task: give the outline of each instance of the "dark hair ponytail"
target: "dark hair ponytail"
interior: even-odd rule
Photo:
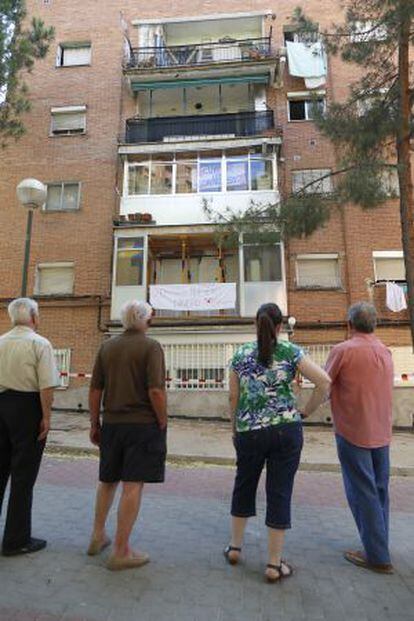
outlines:
[[[269,367],[271,363],[273,350],[274,347],[277,342],[276,331],[276,327],[281,324],[283,319],[281,310],[276,304],[268,303],[269,304],[264,304],[258,309],[256,317],[258,349],[258,360],[264,367]]]

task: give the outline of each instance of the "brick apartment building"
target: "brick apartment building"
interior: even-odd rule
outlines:
[[[236,345],[254,336],[253,315],[262,301],[277,301],[286,316],[296,317],[294,340],[308,346],[321,362],[332,344],[346,338],[346,309],[353,301],[373,299],[380,315],[379,336],[393,348],[398,372],[407,372],[412,364],[407,312],[390,312],[385,305],[385,280],[404,281],[398,203],[394,200],[370,212],[351,205],[335,213],[326,227],[308,239],[283,241],[259,246],[247,237],[233,247],[221,244],[203,206],[205,200],[217,213],[229,208],[243,210],[251,203],[277,202],[280,195],[335,167],[334,147],[319,134],[313,122],[311,100],[316,92],[320,105],[345,98],[356,69],[328,57],[326,77],[315,90],[303,77],[291,77],[285,51],[288,42],[299,43],[288,22],[297,1],[250,0],[246,2],[202,0],[187,1],[93,0],[27,0],[28,11],[56,28],[56,37],[47,58],[37,63],[28,80],[33,108],[25,119],[27,134],[0,154],[1,250],[0,276],[2,305],[1,330],[7,329],[6,302],[19,294],[25,230],[25,212],[17,203],[15,187],[23,177],[36,177],[48,185],[48,198],[44,209],[35,214],[28,291],[40,302],[43,332],[55,345],[63,370],[89,373],[96,349],[104,336],[120,329],[119,310],[125,299],[161,299],[152,332],[166,347],[172,407],[178,412],[191,409],[197,391],[205,409],[224,407],[227,361]],[[187,300],[200,283],[210,296],[237,297],[228,309],[182,310],[174,285],[181,284]],[[323,28],[341,19],[339,0],[309,0],[304,8]],[[74,378],[60,403],[86,406],[84,384]],[[319,188],[329,190],[329,180]]]

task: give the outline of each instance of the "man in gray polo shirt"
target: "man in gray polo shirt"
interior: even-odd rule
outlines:
[[[59,384],[59,380],[52,347],[49,341],[36,333],[39,323],[38,304],[29,298],[19,298],[9,304],[8,312],[14,328],[0,337],[0,513],[8,480],[11,479],[10,494],[2,546],[3,556],[12,556],[34,552],[43,549],[47,541],[31,537],[31,516],[33,489],[37,476],[47,435],[49,431],[54,388]]]

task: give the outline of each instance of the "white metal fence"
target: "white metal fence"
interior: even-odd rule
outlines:
[[[71,354],[71,349],[54,349],[55,360],[57,368],[59,374],[64,373],[68,374],[70,372]],[[64,388],[68,388],[69,384],[69,375],[61,376],[60,374],[60,384],[58,388],[62,389]]]

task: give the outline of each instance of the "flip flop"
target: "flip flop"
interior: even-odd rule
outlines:
[[[87,550],[87,555],[91,556],[95,556],[99,554],[105,549],[110,546],[111,542],[110,538],[107,538],[103,541],[96,539],[91,539],[89,546]]]

